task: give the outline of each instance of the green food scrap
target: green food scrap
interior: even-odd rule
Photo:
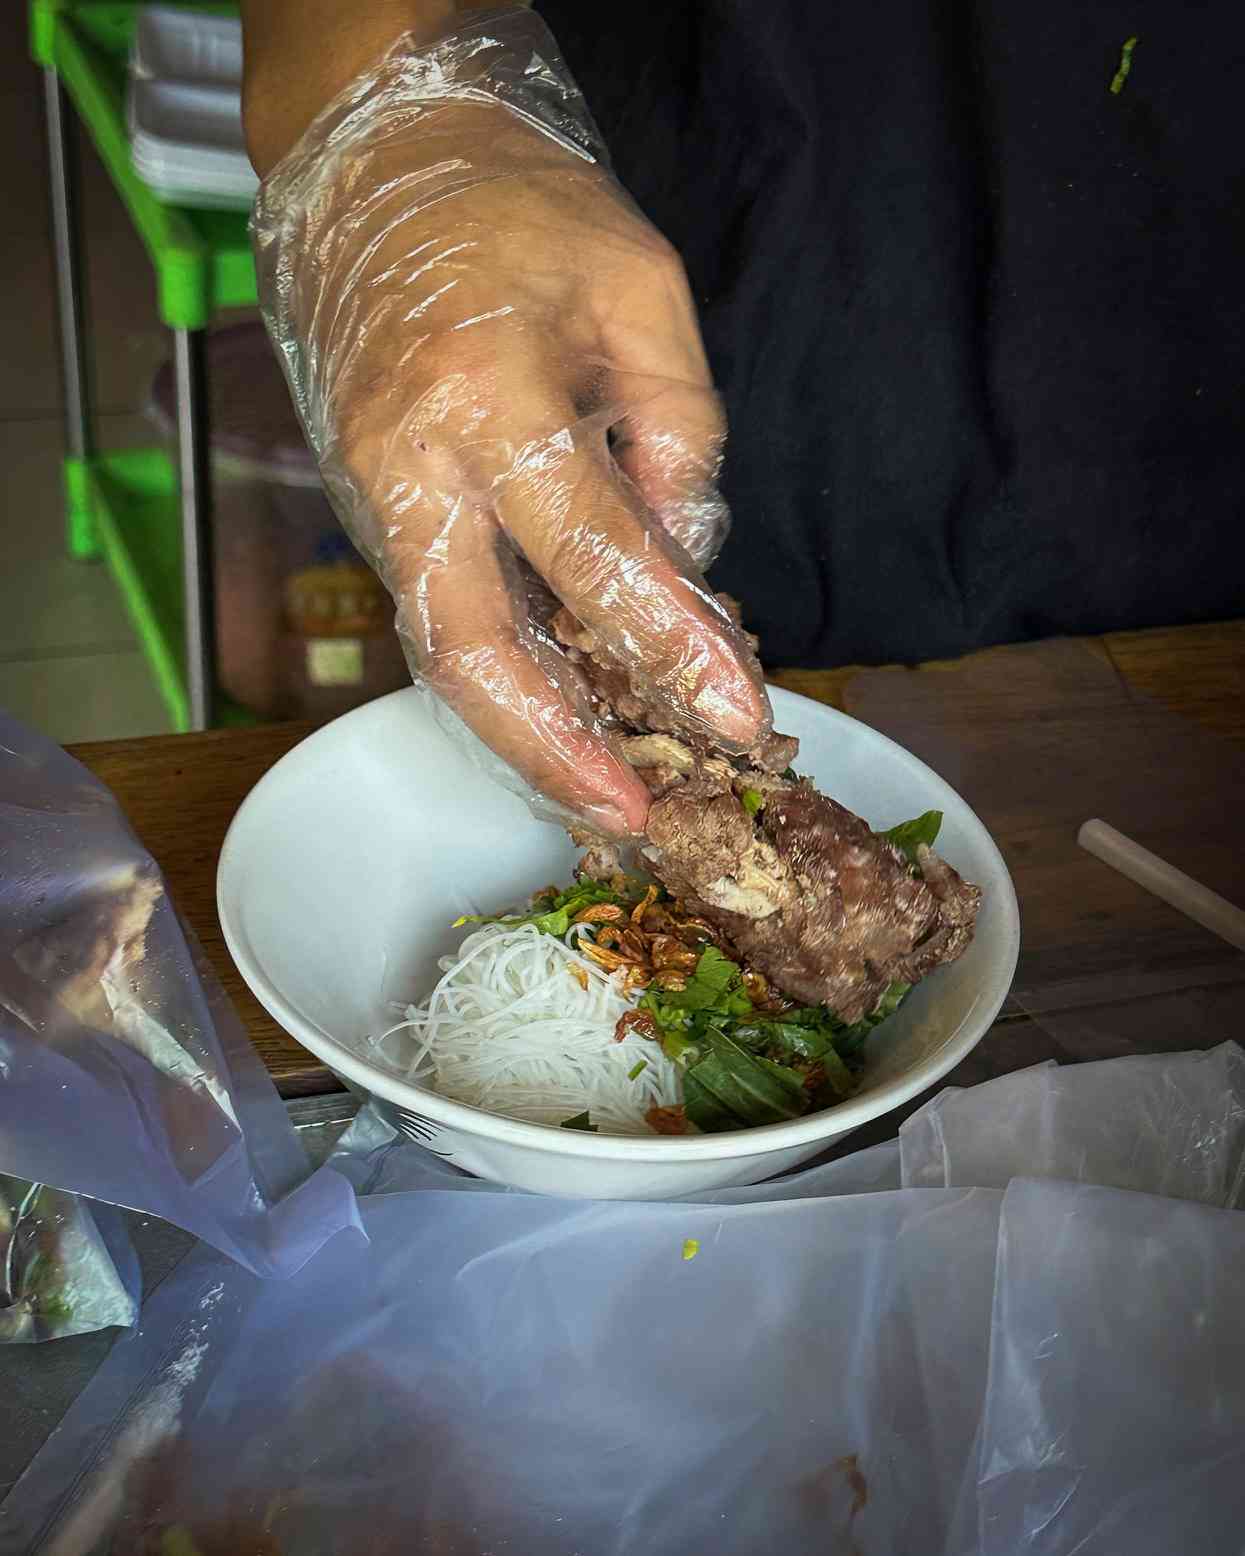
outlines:
[[[1122,46],[1119,64],[1108,88],[1113,95],[1119,95],[1130,73],[1132,54],[1139,39],[1135,36],[1127,38]]]
[[[754,817],[763,810],[765,803],[764,795],[760,791],[753,788],[745,788],[740,796],[741,802],[748,815]]]
[[[167,1527],[162,1533],[160,1544],[161,1556],[200,1556],[199,1547],[184,1524]]]
[[[598,1132],[598,1126],[591,1124],[589,1110],[580,1113],[562,1121],[559,1127],[587,1132]]]
[[[689,1261],[695,1257],[699,1251],[699,1243],[697,1239],[689,1238],[684,1240],[682,1247],[682,1260]]]
[[[56,1294],[48,1294],[32,1299],[31,1306],[34,1313],[46,1323],[55,1323],[62,1326],[67,1324],[73,1319],[74,1309],[64,1296]]]
[[[637,1078],[648,1065],[647,1059],[641,1058],[633,1066],[628,1073],[628,1079],[633,1080]]]

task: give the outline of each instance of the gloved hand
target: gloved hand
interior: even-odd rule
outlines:
[[[410,667],[540,793],[613,834],[641,830],[650,796],[592,721],[574,670],[541,624],[546,588],[642,677],[683,728],[742,751],[769,730],[769,709],[755,657],[695,571],[714,556],[728,519],[714,485],[724,432],[681,263],[610,176],[595,129],[544,25],[528,10],[475,12],[467,26],[418,51],[405,39],[326,108],[262,185],[252,224],[264,313],[338,515],[391,590]]]

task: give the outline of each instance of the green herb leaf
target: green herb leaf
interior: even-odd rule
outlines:
[[[687,1010],[711,1009],[727,995],[732,986],[740,981],[741,974],[738,965],[730,961],[713,945],[705,947],[700,956],[697,965],[684,990],[673,992],[670,997],[670,1003]]]
[[[484,924],[502,924],[512,928],[532,923],[540,932],[562,938],[568,933],[572,922],[584,909],[603,903],[609,903],[628,910],[642,898],[647,886],[637,881],[627,881],[625,890],[620,891],[604,881],[582,880],[561,891],[553,890],[538,894],[532,901],[530,913],[519,915],[465,915],[454,922],[456,928],[469,923]]]
[[[713,1033],[711,1051],[685,1075],[685,1112],[696,1126],[707,1132],[789,1120],[807,1112],[810,1100],[799,1075],[790,1068],[752,1054],[722,1033]],[[687,1082],[694,1078],[698,1101],[706,1091],[717,1106],[697,1117],[690,1102]],[[733,1117],[729,1124],[723,1124],[717,1116],[723,1111]]]
[[[684,1101],[687,1117],[701,1132],[716,1132],[803,1115],[813,1105],[826,1105],[854,1091],[853,1063],[859,1069],[863,1044],[873,1026],[893,1012],[907,990],[905,985],[891,985],[870,1015],[850,1029],[826,1006],[796,1007],[773,1014],[756,1011],[743,988],[739,968],[714,947],[706,947],[684,991],[666,991],[650,986],[639,1003],[659,1025],[663,1049],[669,1058],[684,1065]],[[810,1095],[806,1082],[813,1075],[820,1077],[815,1098]]]
[[[891,982],[872,1012],[865,1019],[871,1027],[876,1025],[894,1013],[911,990],[912,985],[901,982]]]
[[[684,1106],[685,1116],[697,1129],[704,1133],[724,1132],[742,1127],[741,1121],[708,1090],[697,1077],[697,1068],[693,1067],[686,1072],[683,1078]]]
[[[586,1110],[578,1114],[562,1121],[559,1127],[588,1132],[598,1132],[598,1126],[591,1124],[589,1112]]]
[[[833,1032],[826,1024],[807,1024],[786,1020],[785,1013],[783,1018],[739,1025],[732,1030],[732,1036],[754,1051],[766,1053],[780,1061],[794,1059],[809,1063],[818,1062],[832,1045]]]
[[[825,1078],[825,1085],[838,1098],[845,1098],[855,1091],[857,1083],[856,1078],[833,1046],[828,1046],[820,1059]]]
[[[753,1008],[743,987],[740,967],[724,956],[715,946],[709,945],[702,951],[695,970],[682,991],[671,991],[660,996],[662,1001],[676,1009],[691,1011],[713,1010],[725,1015],[745,1015]]]
[[[665,1031],[661,1040],[664,1053],[673,1062],[693,1063],[700,1055],[700,1048],[693,1038],[683,1032],[677,1031]]]
[[[913,866],[917,865],[917,849],[921,844],[932,846],[939,833],[943,817],[942,811],[931,810],[912,820],[900,824],[877,834],[897,846]]]
[[[760,791],[753,788],[746,788],[740,796],[741,802],[748,815],[754,817],[763,810],[765,803],[764,795]]]
[[[872,1011],[860,1021],[849,1027],[841,1027],[834,1037],[834,1045],[837,1052],[850,1066],[854,1063],[858,1068],[861,1062],[863,1045],[873,1029],[895,1012],[913,986],[900,982],[890,984]]]

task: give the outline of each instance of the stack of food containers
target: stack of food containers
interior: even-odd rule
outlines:
[[[132,159],[137,173],[162,201],[192,205],[248,208],[258,185],[245,150],[241,111],[242,48],[239,18],[166,6],[148,6],[139,13],[130,61],[128,105]]]

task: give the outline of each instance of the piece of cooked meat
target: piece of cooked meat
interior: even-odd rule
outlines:
[[[790,998],[806,1004],[826,1004],[848,1023],[871,1013],[892,982],[914,984],[938,966],[960,957],[971,941],[981,893],[930,849],[919,848],[915,871],[899,848],[874,833],[864,820],[789,772],[799,745],[790,735],[770,734],[744,757],[728,757],[676,728],[667,714],[650,706],[635,680],[565,611],[553,623],[585,678],[599,718],[618,731],[620,748],[653,793],[642,856],[666,889],[720,930],[744,960]],[[723,596],[722,604],[737,623],[738,607]]]
[[[688,729],[660,695],[653,694],[645,679],[613,655],[591,630],[584,626],[564,607],[554,614],[549,625],[569,660],[578,668],[595,714],[603,724],[651,742],[655,736],[672,736],[679,747],[703,756],[715,749],[702,733]],[[778,773],[789,767],[798,749],[798,739],[768,732],[746,756],[751,765]],[[737,627],[741,624],[738,604],[727,594],[715,596],[725,615]],[[741,634],[754,651],[758,642],[752,634]],[[654,764],[632,761],[637,768]]]
[[[861,818],[814,789],[807,779],[770,784],[760,813],[751,817],[736,792],[750,784],[746,770],[727,785],[718,775],[693,780],[652,805],[643,855],[666,888],[721,929],[749,966],[765,974],[784,994],[805,1004],[826,1004],[850,1024],[871,1012],[892,982],[914,984],[936,967],[959,957],[971,941],[980,892],[929,849],[920,850],[916,875],[899,849],[874,833]]]
[[[627,761],[638,769],[653,767],[666,767],[682,777],[690,776],[695,766],[695,755],[688,746],[672,736],[664,734],[645,734],[625,737],[620,741],[621,751]]]
[[[596,880],[607,880],[622,871],[623,861],[618,845],[604,840],[585,828],[571,826],[568,830],[572,841],[576,846],[586,850],[580,860],[576,870],[576,875]]]

